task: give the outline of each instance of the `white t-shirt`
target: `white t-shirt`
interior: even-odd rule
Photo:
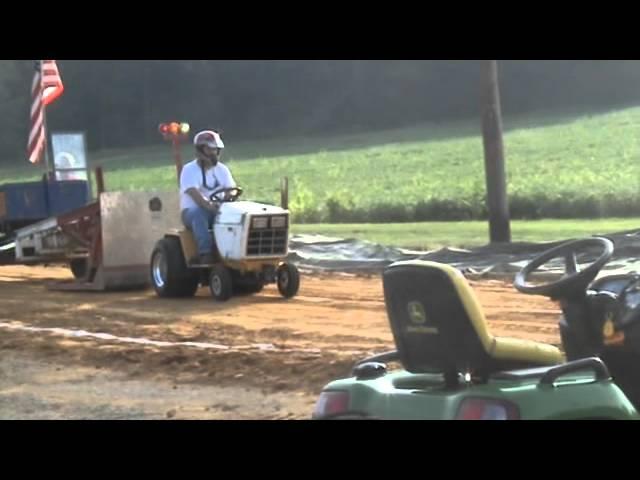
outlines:
[[[202,171],[196,159],[184,165],[180,177],[180,206],[181,210],[198,206],[195,202],[189,195],[184,192],[191,188],[196,188],[203,196],[208,201],[213,190],[224,187],[227,188],[237,187],[229,169],[223,164],[218,162],[216,166],[205,170],[205,175],[206,183],[209,189],[204,187],[202,180]]]

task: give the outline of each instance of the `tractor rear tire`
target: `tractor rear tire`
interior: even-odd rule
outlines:
[[[189,269],[186,265],[179,238],[175,237],[165,237],[157,242],[152,254],[150,266],[150,270],[151,282],[158,296],[165,298],[170,298],[191,297],[195,295],[199,285],[199,280],[197,271]]]
[[[294,264],[284,263],[277,268],[277,286],[280,293],[284,298],[293,298],[298,292],[300,284],[300,278],[298,270]]]
[[[233,296],[234,287],[231,273],[228,268],[221,264],[217,264],[211,270],[209,281],[209,287],[211,295],[215,300],[222,302],[226,301]]]

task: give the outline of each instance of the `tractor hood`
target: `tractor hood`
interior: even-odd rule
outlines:
[[[238,202],[232,202],[224,203],[221,209],[222,212],[227,213],[236,213],[241,214],[246,213],[254,215],[261,214],[280,214],[287,213],[288,211],[276,206],[269,205],[250,201],[240,201]]]
[[[241,201],[237,202],[233,202],[223,203],[220,209],[220,213],[218,219],[218,223],[241,223],[244,215],[267,215],[288,214],[288,210],[275,206],[249,201]]]

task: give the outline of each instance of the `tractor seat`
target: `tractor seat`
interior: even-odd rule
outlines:
[[[565,360],[559,349],[551,345],[525,340],[491,336],[480,304],[473,290],[464,277],[457,269],[445,264],[416,260],[395,263],[386,268],[383,277],[384,293],[388,316],[400,358],[406,370],[413,373],[439,372],[473,372],[484,375],[506,370],[558,364]]]

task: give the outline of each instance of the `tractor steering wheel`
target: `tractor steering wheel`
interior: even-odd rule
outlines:
[[[222,187],[217,189],[216,189],[210,194],[209,199],[214,202],[224,203],[225,202],[235,202],[242,194],[243,190],[239,187]]]
[[[567,298],[585,293],[589,284],[613,255],[614,245],[609,239],[600,236],[568,242],[544,252],[526,265],[515,277],[514,286],[520,292],[528,294],[536,294],[557,299]],[[565,274],[558,280],[542,284],[535,285],[527,283],[530,274],[541,266],[553,259],[560,257],[565,257]],[[587,267],[581,270],[576,262],[576,254],[587,247],[599,247],[602,251],[599,257]]]

